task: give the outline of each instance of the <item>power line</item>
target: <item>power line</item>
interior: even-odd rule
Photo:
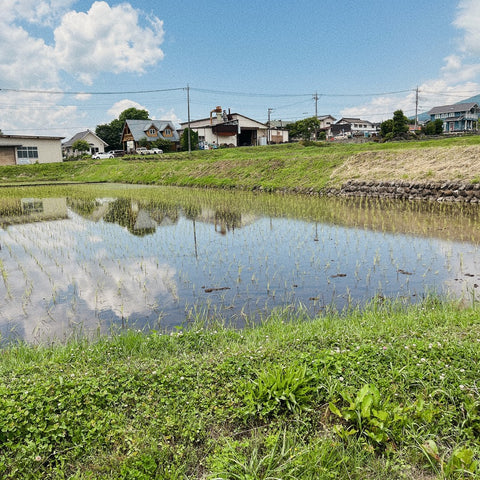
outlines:
[[[222,94],[236,96],[249,96],[273,98],[288,97],[311,97],[313,93],[284,94],[278,94],[257,93],[251,92],[219,91],[207,89],[191,88],[191,90],[204,93]],[[415,89],[404,90],[385,92],[355,93],[348,94],[340,93],[315,93],[314,96],[337,97],[363,97],[376,96],[391,95],[415,91]]]
[[[48,95],[114,95],[141,94],[164,92],[174,91],[185,90],[186,87],[176,87],[178,88],[161,89],[147,90],[125,91],[108,91],[98,92],[76,91],[65,91],[43,90],[11,89],[13,88],[0,88],[0,91],[19,93],[45,94]]]
[[[139,94],[147,94],[163,92],[186,90],[188,87],[174,87],[176,88],[144,90],[118,91],[72,91],[50,90],[35,90],[7,88],[0,88],[0,91],[18,93],[23,93],[49,95],[116,95]],[[189,91],[194,91],[202,93],[210,93],[219,95],[248,96],[272,98],[293,97],[311,97],[312,93],[277,93],[273,94],[265,93],[229,91],[195,88],[189,86]],[[416,91],[413,89],[394,91],[384,92],[356,93],[344,94],[346,93],[315,93],[316,96],[337,97],[361,97],[376,96],[391,95]]]

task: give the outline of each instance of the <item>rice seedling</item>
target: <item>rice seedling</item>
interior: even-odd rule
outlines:
[[[63,313],[78,320],[91,317],[111,324],[126,318],[141,324],[155,322],[160,312],[173,326],[185,320],[185,305],[206,300],[202,287],[209,288],[230,287],[215,298],[236,318],[246,305],[249,312],[293,304],[297,307],[310,304],[315,311],[332,304],[340,310],[364,303],[379,293],[387,297],[419,298],[426,289],[448,290],[460,296],[472,290],[477,278],[465,276],[478,268],[476,254],[480,237],[477,212],[464,206],[426,205],[390,201],[295,197],[178,189],[102,185],[70,188],[63,200],[55,200],[61,220],[18,224],[0,231],[2,278],[7,278],[12,299],[23,298],[23,307],[11,318],[31,317],[36,308],[46,308],[42,302],[44,296],[53,299],[49,314],[59,324]],[[64,188],[28,189],[28,197],[57,198]],[[14,198],[14,191],[4,190],[5,199]],[[27,190],[21,189],[15,195],[25,195]]]

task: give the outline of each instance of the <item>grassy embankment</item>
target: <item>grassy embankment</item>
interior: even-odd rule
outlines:
[[[480,400],[477,383],[480,342],[479,309],[429,301],[406,309],[377,303],[364,311],[341,316],[331,313],[315,320],[288,313],[274,314],[263,325],[238,331],[199,324],[173,335],[129,333],[109,339],[81,340],[62,346],[12,346],[1,350],[0,413],[0,474],[1,478],[152,479],[270,479],[395,479],[476,478],[480,473],[475,462],[480,456]],[[165,161],[125,160],[0,168],[0,178],[3,183],[47,181],[106,181],[276,189],[320,189],[331,183],[366,174],[360,168],[366,157],[376,158],[394,155],[399,165],[422,145],[389,145],[305,147],[293,146],[230,150],[167,156]],[[442,169],[443,180],[476,181],[475,167],[456,173],[453,160],[465,149],[477,152],[476,138],[427,144],[428,158],[440,158],[443,165],[450,163],[453,170]],[[438,174],[422,167],[411,177],[434,180]],[[392,178],[408,178],[412,169],[401,168]],[[358,162],[355,175],[341,172]]]
[[[39,182],[110,182],[207,187],[234,188],[249,190],[260,188],[264,190],[319,191],[329,186],[337,186],[350,179],[441,181],[449,180],[472,182],[480,179],[476,160],[480,154],[480,136],[429,141],[377,144],[336,144],[320,143],[315,146],[304,146],[299,144],[204,151],[166,154],[161,157],[139,158],[128,158],[22,166],[0,167],[0,183],[11,184]]]
[[[312,320],[288,313],[274,314],[263,325],[238,331],[199,324],[173,335],[129,333],[109,339],[72,342],[63,346],[11,347],[2,351],[0,393],[0,474],[1,478],[157,479],[399,479],[478,478],[477,458],[480,452],[480,402],[478,388],[478,362],[480,358],[480,328],[478,310],[426,301],[423,305],[406,308],[377,304],[344,317],[333,314]]]

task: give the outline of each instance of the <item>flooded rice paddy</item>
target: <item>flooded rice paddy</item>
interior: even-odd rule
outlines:
[[[365,304],[373,299],[395,298],[407,303],[419,301],[429,292],[475,301],[480,281],[479,249],[480,235],[479,208],[468,205],[301,197],[153,187],[113,186],[112,185],[0,189],[0,333],[3,341],[20,338],[30,342],[69,338],[73,334],[102,333],[121,328],[167,330],[192,320],[198,312],[243,326],[247,317],[260,319],[276,307],[304,308],[313,314]]]

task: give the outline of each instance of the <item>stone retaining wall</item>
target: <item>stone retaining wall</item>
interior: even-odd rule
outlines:
[[[438,183],[424,183],[397,181],[386,182],[364,181],[349,181],[339,189],[331,189],[326,192],[330,195],[383,198],[391,198],[409,200],[426,200],[444,202],[457,202],[480,203],[480,184],[471,184],[450,182]]]

